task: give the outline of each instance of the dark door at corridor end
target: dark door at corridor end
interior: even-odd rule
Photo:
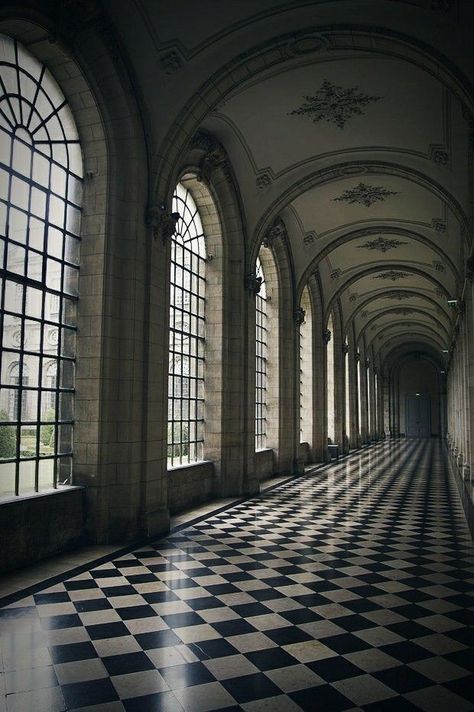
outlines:
[[[418,396],[414,395],[407,396],[406,403],[406,437],[431,437],[430,396],[421,394]]]

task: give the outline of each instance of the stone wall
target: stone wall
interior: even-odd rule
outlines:
[[[69,487],[51,492],[4,501],[0,508],[0,573],[18,568],[72,548],[82,543],[84,539],[85,507],[85,490],[80,487]]]
[[[178,512],[208,500],[213,496],[215,489],[215,471],[213,463],[209,461],[205,461],[185,466],[175,467],[168,471],[168,504],[170,513]]]

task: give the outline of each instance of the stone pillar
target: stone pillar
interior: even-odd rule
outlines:
[[[244,461],[244,469],[242,481],[242,494],[249,495],[258,493],[260,489],[255,467],[255,396],[256,386],[255,375],[256,353],[256,308],[255,299],[260,290],[261,284],[255,273],[251,272],[244,277],[244,286],[247,292],[246,325],[246,335],[247,346],[245,358],[246,374],[246,380],[245,427],[241,444],[246,454]]]
[[[312,458],[313,462],[319,462],[326,461],[328,455],[326,417],[327,406],[326,395],[326,348],[323,338],[323,312],[317,272],[309,278],[308,284],[313,318],[312,341],[313,376],[312,384],[313,390],[313,431]]]
[[[474,285],[473,281],[474,273],[474,269],[470,269],[469,262],[468,263],[467,275],[468,277],[465,290],[465,307],[466,345],[467,381],[466,386],[467,410],[467,440],[468,446],[466,454],[464,470],[464,476],[468,479],[473,479],[474,473],[474,360],[473,356],[474,352]]]
[[[367,363],[365,357],[365,350],[361,355],[361,359],[359,364],[360,372],[360,386],[361,394],[360,392],[361,404],[361,420],[360,429],[362,444],[366,444],[368,441],[369,432],[368,423],[368,394],[367,389],[368,385],[367,380]]]
[[[339,452],[342,453],[344,448],[345,418],[345,380],[344,357],[340,335],[340,329],[335,327],[333,336],[334,340],[334,421],[335,442],[339,445]]]
[[[359,403],[358,380],[358,365],[360,361],[360,355],[353,347],[348,355],[349,361],[350,384],[351,400],[351,443],[354,448],[360,447],[361,443],[359,419]]]

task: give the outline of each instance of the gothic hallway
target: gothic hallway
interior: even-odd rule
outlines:
[[[453,475],[449,470],[440,441],[432,439],[389,440],[360,451],[335,464],[312,469],[270,491],[170,533],[166,538],[112,558],[107,562],[7,605],[0,612],[2,712],[58,712],[65,710],[104,712],[239,710],[324,710],[465,711],[474,709],[472,637],[474,568],[472,542]]]

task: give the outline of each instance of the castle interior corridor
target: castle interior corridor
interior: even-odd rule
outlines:
[[[474,1],[466,0],[4,0],[0,13],[0,712],[126,712],[133,710],[284,712],[300,709],[450,712],[474,709],[472,646],[474,433]]]

